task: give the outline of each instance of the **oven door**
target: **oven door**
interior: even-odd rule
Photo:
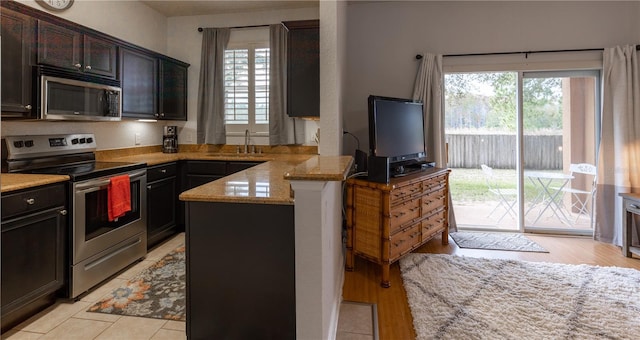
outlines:
[[[124,215],[112,221],[108,220],[107,190],[111,177],[104,177],[77,182],[73,184],[73,218],[72,239],[73,245],[72,264],[76,264],[82,261],[116,246],[131,238],[142,234],[145,244],[146,226],[146,170],[136,170],[128,173],[130,177],[131,210]]]

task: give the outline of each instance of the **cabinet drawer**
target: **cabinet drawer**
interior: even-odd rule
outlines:
[[[423,182],[423,190],[425,193],[442,190],[447,187],[446,186],[448,173],[443,175],[437,176],[431,179],[427,180]]]
[[[171,163],[167,164],[163,164],[147,168],[147,182],[151,182],[168,177],[175,176],[177,172],[177,168],[176,163]]]
[[[445,206],[445,201],[448,197],[444,194],[446,192],[444,188],[440,189],[441,190],[431,192],[422,197],[422,215],[429,215],[431,211],[436,210]]]
[[[390,233],[393,233],[400,228],[405,224],[421,216],[420,209],[421,201],[419,197],[396,206],[391,209],[390,216],[390,229],[389,227]]]
[[[442,209],[421,222],[422,230],[421,232],[422,236],[422,242],[425,242],[432,238],[434,234],[442,230],[445,222],[446,210]]]
[[[226,167],[226,162],[222,161],[189,161],[187,164],[187,173],[190,174],[218,175],[224,176],[227,174]]]
[[[1,204],[2,218],[4,220],[17,215],[28,213],[59,206],[65,206],[66,198],[66,194],[65,185],[61,184],[47,187],[30,190],[4,196],[2,196]]]
[[[420,227],[421,227],[420,223],[417,224],[400,232],[399,232],[392,236],[390,240],[389,259],[391,261],[400,256],[411,250],[415,246],[421,242],[420,232],[421,233]]]
[[[397,204],[401,203],[405,200],[411,197],[421,193],[422,189],[422,183],[415,183],[415,184],[403,186],[395,189],[391,191],[390,196],[390,204],[393,206]]]

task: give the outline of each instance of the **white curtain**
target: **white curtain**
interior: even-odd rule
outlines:
[[[601,139],[598,154],[598,173],[596,197],[596,215],[594,239],[622,246],[622,201],[618,193],[640,193],[640,83],[636,47],[627,45],[604,49],[603,62],[603,75]],[[633,238],[637,243],[637,235]]]
[[[287,29],[281,24],[274,24],[270,26],[270,63],[269,102],[269,137],[270,145],[280,145],[295,144],[295,132],[294,119],[289,117],[286,110],[287,94],[286,88],[287,84]]]
[[[444,122],[445,124],[443,105],[443,86],[444,78],[442,68],[442,55],[438,55],[425,53],[421,59],[414,85],[413,100],[419,100],[423,102],[424,117],[427,159],[435,162],[437,167],[447,168],[447,161]],[[451,197],[449,194],[449,226],[451,232],[457,230]]]
[[[199,81],[197,111],[197,144],[226,144],[226,131],[224,121],[224,51],[228,43],[231,31],[227,28],[204,28],[203,33],[200,75]]]

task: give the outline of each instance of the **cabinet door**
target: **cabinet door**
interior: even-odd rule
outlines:
[[[159,119],[180,120],[187,120],[187,108],[186,104],[187,82],[187,67],[170,60],[161,59],[160,64],[160,103],[159,107],[160,115]]]
[[[35,113],[31,108],[35,106],[32,102],[32,65],[35,53],[34,47],[35,27],[35,21],[28,16],[3,8],[0,12],[1,36],[0,58],[1,66],[1,104],[2,118],[35,118]]]
[[[288,39],[288,52],[287,99],[288,115],[292,117],[319,117],[319,97],[320,93],[319,70],[319,21],[315,20],[306,21],[284,22],[289,30]]]
[[[107,41],[88,35],[84,35],[84,72],[107,77],[110,78],[115,79],[116,75],[116,45]]]
[[[82,34],[78,32],[40,20],[38,22],[38,63],[74,70],[81,70],[82,66],[81,61],[81,52]]]
[[[63,206],[61,206],[7,221],[3,220],[1,238],[1,301],[3,328],[6,322],[15,321],[20,308],[30,302],[59,289],[64,285],[64,270],[65,260],[64,253],[67,221]]]
[[[121,47],[121,66],[120,75],[122,91],[122,113],[123,117],[139,118],[148,118],[153,119],[158,111],[157,108],[157,71],[158,73],[157,59],[152,56],[127,49]]]
[[[177,197],[176,188],[176,177],[173,176],[147,184],[147,211],[148,215],[147,236],[147,241],[148,247],[152,246],[159,241],[158,237],[162,237],[162,231],[173,228],[176,224],[176,201]]]

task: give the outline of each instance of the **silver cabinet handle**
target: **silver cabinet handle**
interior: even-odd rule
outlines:
[[[32,205],[35,204],[35,199],[33,198],[29,198],[25,199],[25,201],[28,205]]]
[[[165,173],[168,171],[165,169],[161,169],[160,171],[161,173]]]
[[[89,65],[88,64],[85,68],[89,70],[90,70],[93,68]]]
[[[59,213],[64,216],[67,215],[67,211],[68,210],[64,209],[59,212]]]
[[[164,117],[165,115],[165,113],[160,113],[160,117]]]
[[[640,206],[639,206],[635,204],[630,204],[630,207],[636,209],[640,209]]]
[[[81,68],[83,66],[79,63],[72,65],[77,68]]]
[[[25,109],[30,110],[32,109],[32,106],[29,104],[28,104],[24,106]]]

